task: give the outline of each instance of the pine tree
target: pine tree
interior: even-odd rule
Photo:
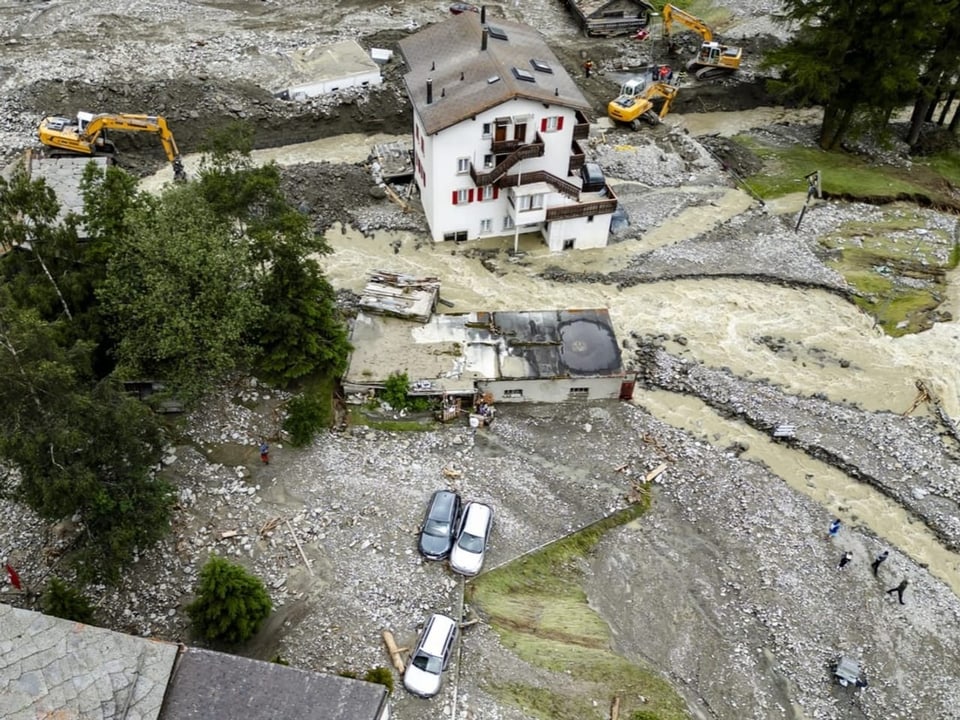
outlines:
[[[231,563],[220,557],[212,556],[201,571],[196,600],[186,608],[191,618],[196,632],[208,641],[235,644],[244,642],[253,636],[272,609],[272,603],[261,580],[251,574],[242,567]]]
[[[64,619],[89,624],[93,618],[93,609],[88,599],[76,588],[53,576],[41,600],[41,606],[45,614]]]

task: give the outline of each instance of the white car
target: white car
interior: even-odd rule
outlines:
[[[476,502],[466,504],[458,529],[457,537],[449,556],[450,567],[455,571],[464,575],[471,576],[478,574],[483,565],[486,549],[493,523],[493,511],[489,506]]]
[[[432,697],[439,692],[442,682],[442,673],[448,666],[457,632],[457,623],[447,616],[440,614],[433,614],[428,620],[413,652],[403,677],[404,687],[413,694],[425,698]]]

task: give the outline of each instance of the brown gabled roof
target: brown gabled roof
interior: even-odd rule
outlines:
[[[428,27],[401,41],[400,48],[409,69],[404,78],[410,98],[422,121],[427,134],[433,134],[487,109],[518,97],[587,111],[591,106],[535,28],[486,15],[487,26],[506,33],[506,41],[497,37],[494,31],[488,35],[486,51],[481,50],[482,38],[481,15],[473,12],[466,12]],[[530,82],[515,78],[513,68],[530,73],[536,81]],[[549,66],[553,73],[542,72],[533,67],[530,60],[538,60]],[[427,104],[427,79],[432,79],[433,103]],[[500,79],[495,82],[488,81],[495,77]]]

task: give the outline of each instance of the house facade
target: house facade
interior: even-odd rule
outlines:
[[[404,78],[413,108],[414,176],[434,242],[502,236],[513,238],[519,233],[538,232],[552,250],[605,246],[617,200],[609,186],[584,188],[579,172],[586,158],[581,143],[589,135],[588,102],[535,29],[498,19],[487,22],[486,11],[460,14],[401,40],[400,47],[409,69]]]

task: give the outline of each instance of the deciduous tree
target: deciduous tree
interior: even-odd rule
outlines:
[[[119,373],[128,378],[165,380],[185,402],[193,401],[229,372],[242,365],[251,355],[250,330],[259,326],[263,310],[246,243],[232,234],[229,225],[212,212],[206,201],[189,186],[170,187],[160,199],[132,213],[130,234],[120,240],[111,257],[107,277],[97,293],[113,329]]]

